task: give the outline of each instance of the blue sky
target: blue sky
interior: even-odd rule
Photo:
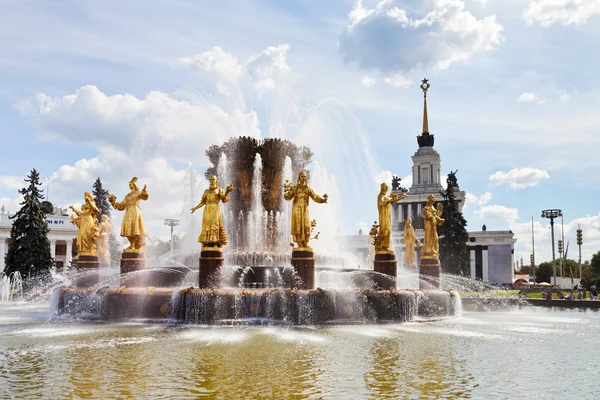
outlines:
[[[323,213],[335,211],[343,233],[351,233],[377,217],[374,202],[380,181],[389,179],[390,172],[408,178],[421,127],[422,94],[418,86],[425,75],[430,79],[429,104],[430,129],[442,158],[442,174],[458,169],[458,182],[469,198],[464,210],[470,229],[511,229],[517,234],[516,258],[529,259],[531,220],[534,216],[538,260],[550,259],[549,223],[539,217],[544,208],[560,208],[564,211],[565,239],[571,242],[570,254],[575,255],[575,230],[580,223],[584,231],[583,259],[600,249],[599,135],[600,78],[597,73],[600,39],[600,0],[540,0],[330,1],[158,1],[0,1],[0,123],[2,127],[0,169],[0,202],[15,212],[19,199],[16,191],[31,168],[37,168],[50,190],[50,201],[63,205],[79,202],[97,176],[119,197],[126,193],[126,183],[134,174],[151,189],[151,199],[143,208],[152,236],[168,237],[162,219],[187,215],[186,173],[190,168],[202,175],[208,163],[203,151],[210,145],[241,134],[259,137],[283,136],[314,149],[322,192],[335,184],[338,199]]]

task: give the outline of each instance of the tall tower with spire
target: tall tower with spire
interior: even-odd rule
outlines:
[[[419,147],[418,151],[412,156],[413,164],[412,174],[413,180],[412,185],[409,191],[412,194],[427,194],[432,193],[437,194],[442,190],[440,174],[440,157],[438,152],[433,148],[434,144],[434,135],[430,134],[429,129],[427,102],[427,92],[430,87],[427,79],[423,79],[421,86],[424,96],[423,127],[422,135],[417,136],[417,140]]]
[[[420,86],[424,95],[424,101],[422,133],[417,136],[417,142],[419,147],[412,157],[412,183],[406,196],[401,200],[394,204],[393,223],[393,231],[402,231],[406,219],[412,218],[414,228],[418,231],[423,228],[423,223],[421,215],[422,209],[426,204],[428,194],[433,194],[439,201],[443,200],[441,194],[444,190],[442,185],[441,168],[441,159],[439,154],[434,148],[434,136],[429,131],[429,126],[427,102],[427,93],[431,86],[428,79],[423,79]],[[465,192],[459,191],[455,193],[458,204],[459,212],[464,204]]]

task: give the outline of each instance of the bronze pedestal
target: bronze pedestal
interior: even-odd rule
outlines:
[[[420,262],[420,272],[419,289],[441,289],[440,275],[441,267],[439,259],[427,258],[422,258]]]
[[[292,251],[291,263],[296,272],[296,276],[302,281],[298,283],[298,289],[315,289],[315,266],[314,253],[312,249],[308,247],[305,248],[294,248]]]
[[[214,286],[218,286],[220,279],[219,272],[218,272],[224,261],[222,250],[218,247],[204,247],[201,252],[201,255],[199,261],[199,288],[208,288]]]
[[[99,281],[99,262],[97,256],[85,255],[78,255],[77,260],[73,260],[72,264],[75,268],[78,274],[82,274],[82,276],[75,278],[73,284],[76,287],[91,287],[96,285]]]
[[[141,287],[145,286],[145,280],[143,274],[134,274],[131,276],[125,276],[127,273],[144,270],[145,264],[144,254],[136,252],[123,252],[121,258],[120,262],[121,282],[121,286],[134,287]]]
[[[381,274],[387,275],[388,277],[377,274],[374,277],[374,281],[376,289],[385,290],[394,289],[396,288],[397,268],[397,262],[394,253],[390,251],[391,252],[380,253],[376,253],[374,261],[374,271]]]

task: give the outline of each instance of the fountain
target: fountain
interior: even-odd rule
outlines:
[[[345,265],[345,256],[338,254],[320,254],[309,247],[309,241],[317,242],[319,238],[318,222],[309,216],[309,202],[328,203],[328,194],[318,195],[308,184],[309,175],[304,169],[311,163],[312,152],[306,147],[299,147],[286,140],[276,139],[258,140],[246,137],[231,139],[220,146],[211,146],[206,152],[213,165],[205,171],[210,184],[191,213],[202,208],[202,226],[199,238],[198,254],[186,256],[186,264],[148,269],[143,268],[143,237],[137,236],[131,224],[120,235],[127,237],[131,245],[123,254],[119,279],[103,280],[88,270],[73,286],[56,289],[56,314],[112,321],[139,318],[177,322],[209,324],[236,324],[243,323],[313,325],[348,323],[407,321],[417,316],[435,317],[454,315],[460,300],[455,292],[439,290],[440,284],[429,286],[435,290],[399,289],[394,254],[389,248],[390,222],[389,204],[401,198],[395,194],[387,198],[387,186],[383,185],[378,199],[380,220],[373,235],[377,253],[373,269],[360,268],[357,264]],[[148,189],[138,190],[135,177],[130,183],[131,191],[120,204],[111,194],[110,202],[116,209],[127,209],[127,198],[132,204],[148,198]],[[295,184],[289,182],[295,174],[299,178]]]

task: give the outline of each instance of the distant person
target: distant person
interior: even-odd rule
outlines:
[[[581,288],[578,292],[577,296],[578,300],[582,300],[583,298],[583,294]]]

